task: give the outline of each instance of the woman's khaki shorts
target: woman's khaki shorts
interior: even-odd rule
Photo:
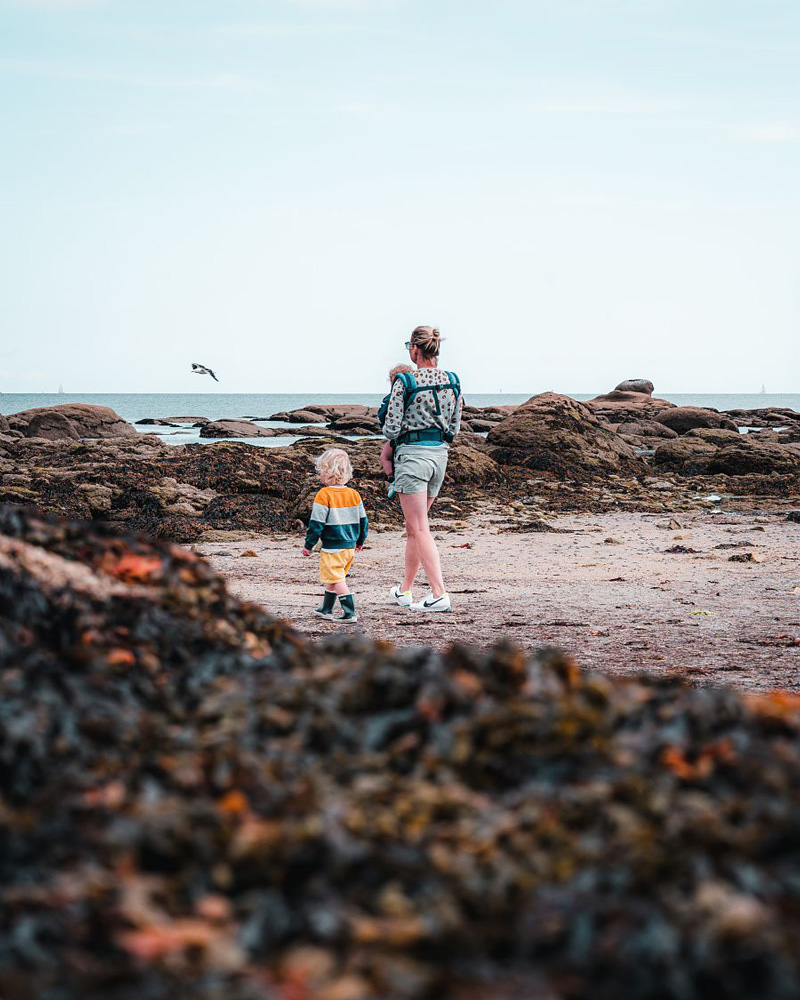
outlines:
[[[397,493],[413,494],[426,492],[429,498],[437,496],[441,488],[447,468],[449,449],[447,445],[412,445],[399,445],[395,455],[395,489]]]
[[[321,550],[319,563],[320,581],[324,584],[331,584],[343,582],[353,563],[355,551],[353,548],[334,551]]]

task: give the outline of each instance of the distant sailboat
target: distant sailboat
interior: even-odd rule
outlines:
[[[59,383],[58,390],[58,394],[65,394],[65,391],[63,387],[63,384]]]
[[[765,384],[763,382],[761,387],[760,394],[766,394]]]

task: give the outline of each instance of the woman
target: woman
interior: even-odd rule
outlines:
[[[454,374],[437,368],[441,338],[438,329],[428,326],[418,326],[406,345],[415,369],[412,373],[398,375],[394,381],[383,428],[384,436],[396,444],[394,488],[400,499],[406,526],[405,574],[401,585],[392,588],[389,595],[399,605],[418,611],[435,612],[451,610],[451,602],[442,577],[439,553],[430,530],[428,512],[441,487],[447,467],[449,445],[459,430],[462,404],[459,380]],[[413,602],[412,589],[421,564],[424,568],[431,592],[419,602]]]

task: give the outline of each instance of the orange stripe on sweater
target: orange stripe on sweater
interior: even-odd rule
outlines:
[[[351,488],[337,489],[335,488],[325,487],[317,493],[314,502],[330,507],[335,508],[358,506],[362,502],[359,493]]]

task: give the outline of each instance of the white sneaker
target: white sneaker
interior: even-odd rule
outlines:
[[[421,601],[410,604],[411,609],[416,611],[439,612],[448,612],[452,610],[450,596],[446,592],[437,599],[430,591],[427,596]]]
[[[390,589],[390,597],[399,605],[403,607],[409,607],[412,605],[413,599],[412,591],[402,592],[398,585]]]

